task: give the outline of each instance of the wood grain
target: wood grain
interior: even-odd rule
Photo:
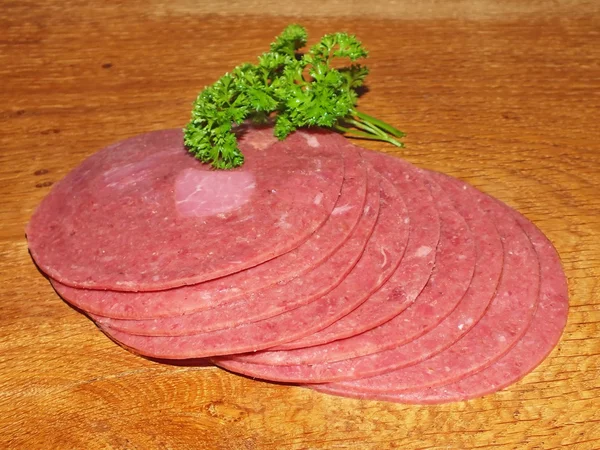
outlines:
[[[3,3],[0,13],[0,224],[0,308],[0,444],[1,448],[172,449],[314,449],[318,448],[413,449],[501,448],[506,449],[600,449],[600,117],[600,7],[595,1],[393,1],[369,2],[315,1],[301,2],[233,1],[229,3],[161,0],[118,2],[46,0]],[[89,320],[62,302],[30,261],[23,229],[32,211],[55,182],[93,151],[119,139],[156,128],[184,126],[198,90],[241,61],[252,61],[291,20],[306,25],[313,40],[324,33],[345,29],[358,35],[370,50],[369,92],[361,99],[361,107],[408,131],[407,149],[396,153],[421,166],[459,176],[523,212],[547,234],[559,250],[569,280],[571,311],[562,341],[545,362],[524,380],[497,394],[469,402],[423,407],[337,398],[302,389],[252,380],[210,367],[185,367],[148,361],[119,348],[101,334]],[[393,153],[388,146],[366,143],[371,148]]]

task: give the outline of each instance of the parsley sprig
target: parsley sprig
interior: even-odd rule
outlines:
[[[269,51],[258,57],[258,64],[245,63],[238,66],[202,91],[195,101],[191,119],[184,131],[184,142],[189,151],[202,161],[211,164],[218,169],[230,169],[242,165],[245,159],[237,144],[234,127],[249,119],[256,123],[264,123],[271,119],[275,120],[274,135],[281,140],[300,127],[326,127],[359,138],[379,140],[401,147],[404,134],[389,124],[357,110],[358,90],[363,84],[369,70],[355,61],[367,57],[367,52],[355,36],[345,33],[327,34],[305,54],[297,52],[307,43],[307,33],[303,27],[294,24],[285,28],[271,45]],[[352,64],[339,68],[333,67],[339,59],[349,60]]]

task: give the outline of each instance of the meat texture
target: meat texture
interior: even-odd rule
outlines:
[[[416,298],[431,275],[435,260],[436,250],[440,236],[440,218],[426,178],[422,177],[417,168],[412,165],[379,153],[363,151],[365,158],[397,189],[407,206],[410,229],[408,247],[398,267],[388,282],[352,313],[325,329],[301,339],[289,343],[272,350],[289,350],[315,346],[351,337],[387,321],[409,306]],[[270,362],[281,361],[281,353],[263,352],[251,357],[253,362]],[[327,346],[323,352],[331,354]]]
[[[138,354],[163,360],[210,358],[222,368],[268,380],[299,383],[322,392],[351,397],[423,404],[465,400],[488,394],[516,382],[540,364],[558,342],[568,314],[567,283],[556,250],[539,229],[516,211],[465,183],[445,175],[422,170],[400,159],[356,147],[337,133],[319,130],[299,130],[283,141],[275,140],[272,128],[244,125],[236,128],[246,164],[231,171],[215,171],[193,158],[183,146],[182,130],[155,131],[121,141],[94,154],[57,183],[32,216],[26,230],[31,257],[64,299],[89,315],[109,338]]]
[[[552,244],[538,228],[517,212],[513,212],[518,222],[526,232],[534,247],[540,262],[540,273],[541,279],[538,305],[530,325],[522,338],[505,355],[489,366],[471,375],[449,384],[407,392],[392,393],[380,392],[361,392],[347,389],[341,384],[331,384],[312,386],[317,390],[338,395],[362,398],[421,404],[434,404],[468,400],[496,392],[520,380],[537,367],[548,355],[557,344],[567,322],[568,310],[568,289],[565,275],[558,255]]]
[[[379,176],[370,169],[371,174],[367,201],[362,218],[352,236],[332,255],[324,262],[307,273],[283,282],[276,283],[254,292],[249,293],[233,301],[189,314],[149,320],[117,320],[89,314],[99,325],[131,334],[154,336],[177,336],[201,333],[232,327],[268,318],[302,306],[326,294],[338,285],[352,269],[362,254],[376,222],[379,209]],[[402,211],[402,204],[397,207]]]
[[[339,195],[343,178],[343,156],[340,150],[347,142],[336,133],[316,132],[307,139],[305,133],[298,133],[263,149],[244,144],[242,150],[246,156],[246,164],[237,170],[216,172],[201,164],[184,149],[181,130],[163,130],[140,135],[105,148],[88,158],[56,185],[33,214],[26,230],[30,252],[41,270],[53,279],[72,287],[133,291],[165,289],[209,280],[251,267],[294,249],[309,237],[330,216]]]
[[[480,203],[486,212],[493,217],[504,243],[504,261],[503,270],[496,293],[482,319],[465,335],[445,350],[416,364],[384,373],[380,375],[344,382],[337,384],[347,392],[378,395],[384,393],[388,395],[420,391],[425,388],[440,386],[460,380],[485,368],[499,359],[511,349],[525,333],[533,317],[539,298],[539,263],[533,246],[507,207],[482,193],[477,193],[481,199]]]
[[[105,327],[101,327],[105,333],[123,345],[142,355],[160,358],[183,359],[256,351],[296,339],[324,328],[350,312],[364,301],[389,278],[397,266],[406,247],[408,236],[408,226],[404,226],[406,217],[402,207],[400,213],[395,209],[396,200],[401,198],[390,183],[383,179],[380,197],[380,213],[374,230],[361,257],[347,277],[329,293],[306,305],[268,319],[212,332],[172,337],[138,336]]]
[[[422,301],[423,305],[419,309],[419,315],[424,326],[434,327],[438,323],[454,309],[467,290],[473,275],[476,258],[473,236],[464,219],[456,211],[447,195],[435,183],[429,182],[440,213],[442,228],[436,259],[436,266],[432,275],[416,302]],[[352,368],[353,361],[330,364],[345,359],[346,354],[363,353],[362,349],[351,350],[353,345],[357,347],[370,340],[379,341],[383,347],[394,343],[395,333],[391,333],[382,340],[376,329],[369,331],[344,340],[318,346],[288,351],[270,352],[259,352],[251,355],[216,358],[216,363],[228,369],[253,376],[277,381],[304,382],[323,382],[353,378],[361,375]],[[264,353],[272,357],[274,365],[252,363]],[[392,320],[398,329],[406,324],[406,320]],[[370,366],[371,371],[377,366]]]
[[[52,283],[60,296],[77,307],[94,315],[94,319],[113,328],[135,334],[156,334],[185,333],[187,325],[177,321],[176,317],[213,308],[227,302],[238,300],[266,287],[302,275],[325,261],[346,241],[354,230],[363,212],[367,185],[367,164],[353,146],[347,145],[343,150],[345,171],[341,194],[329,218],[310,238],[295,249],[264,263],[236,273],[201,283],[167,290],[147,292],[123,292],[72,288],[51,279]],[[371,209],[378,210],[379,182],[377,173],[371,173],[371,201],[377,205]],[[174,318],[170,321],[152,320],[165,317]],[[201,329],[201,324],[197,322],[196,329]],[[118,321],[109,318],[125,320]]]
[[[472,232],[476,242],[477,258],[474,275],[465,294],[456,307],[439,325],[435,326],[436,320],[430,320],[430,314],[437,313],[434,307],[444,303],[444,296],[429,295],[427,286],[414,303],[400,315],[373,331],[381,330],[382,334],[364,333],[367,339],[346,348],[349,355],[366,352],[361,348],[355,351],[354,347],[368,347],[369,354],[333,362],[336,357],[330,356],[328,363],[296,365],[277,369],[285,372],[286,379],[304,383],[310,382],[329,383],[318,388],[344,390],[343,384],[332,383],[373,376],[417,363],[432,356],[449,347],[468,332],[483,316],[496,290],[503,266],[503,246],[499,235],[492,221],[479,206],[478,201],[481,197],[472,195],[473,188],[455,179],[440,174],[430,173],[437,183],[453,200],[455,208],[462,214]],[[243,358],[234,357],[218,359],[218,363],[224,360],[231,370],[258,376],[260,367],[247,367],[239,363]]]

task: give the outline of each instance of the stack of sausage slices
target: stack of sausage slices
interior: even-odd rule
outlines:
[[[219,172],[201,164],[185,151],[181,130],[156,131],[119,142],[92,155],[55,186],[34,213],[26,230],[31,255],[62,298],[88,315],[107,336],[137,354],[166,360],[208,358],[218,367],[260,379],[301,384],[328,394],[411,403],[438,403],[463,400],[486,395],[514,383],[536,367],[558,342],[566,321],[568,304],[566,280],[555,248],[534,225],[513,209],[459,180],[415,167],[400,159],[356,147],[338,134],[324,131],[299,131],[278,143],[269,129],[246,128],[238,132],[246,163],[239,169]]]

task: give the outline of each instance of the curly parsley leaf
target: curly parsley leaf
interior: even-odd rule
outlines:
[[[327,34],[304,55],[297,52],[307,44],[307,33],[303,27],[295,24],[287,26],[270,46],[270,51],[259,56],[257,65],[245,63],[235,68],[199,94],[194,104],[190,121],[184,130],[184,142],[189,151],[202,161],[218,169],[230,169],[243,165],[244,157],[240,151],[233,128],[246,120],[265,123],[270,117],[275,119],[274,135],[281,141],[298,128],[314,126],[325,127],[359,138],[380,140],[402,147],[400,140],[405,133],[378,119],[356,110],[358,96],[357,89],[363,85],[368,72],[368,68],[355,62],[367,57],[367,52],[355,36],[345,33]],[[350,66],[339,68],[332,67],[339,59],[351,60]]]

